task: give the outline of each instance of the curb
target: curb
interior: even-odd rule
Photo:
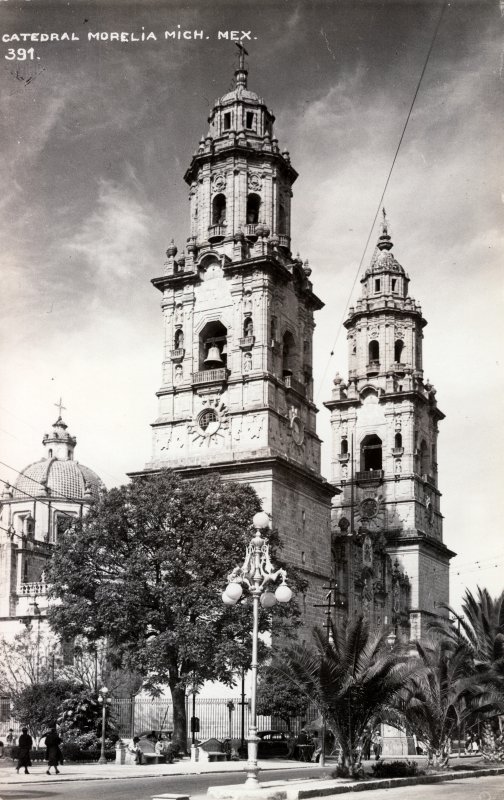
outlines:
[[[390,789],[403,786],[433,784],[460,779],[475,778],[504,774],[504,767],[490,767],[476,770],[459,770],[455,772],[440,773],[432,775],[422,775],[403,778],[389,778],[364,781],[342,784],[332,787],[321,787],[320,791],[315,789],[298,790],[297,799],[327,796],[349,792],[380,789]]]
[[[454,772],[438,773],[430,775],[422,775],[400,778],[386,778],[347,782],[338,782],[322,781],[320,786],[308,786],[302,781],[297,781],[298,785],[288,785],[282,781],[276,781],[268,786],[261,786],[256,789],[246,787],[242,784],[223,786],[209,787],[208,796],[214,800],[308,800],[309,798],[326,797],[352,792],[357,792],[369,790],[398,788],[406,786],[436,784],[449,781],[473,778],[487,777],[504,774],[504,766],[474,769],[458,770]],[[160,800],[164,795],[155,795],[153,800]]]

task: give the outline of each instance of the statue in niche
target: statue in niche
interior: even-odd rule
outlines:
[[[182,382],[183,376],[183,372],[182,365],[178,364],[177,364],[174,369],[174,384],[178,385]]]
[[[183,349],[184,345],[184,335],[182,330],[178,329],[175,333],[174,342],[175,349],[178,350]]]
[[[252,357],[251,353],[247,352],[246,352],[243,357],[243,371],[246,372],[250,371],[252,368]]]
[[[244,293],[243,306],[244,312],[250,312],[252,309],[252,298],[251,293],[252,292],[248,291]]]
[[[175,310],[175,324],[182,324],[183,318],[183,309],[182,304],[177,304]]]

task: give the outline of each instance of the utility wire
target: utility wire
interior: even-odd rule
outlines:
[[[332,357],[342,329],[348,307],[358,278],[361,271],[367,249],[372,235],[375,228],[377,218],[385,196],[391,177],[406,131],[420,88],[437,36],[446,8],[447,0],[444,0],[442,6],[441,10],[427,54],[424,64],[407,116],[393,159],[383,190],[378,203],[377,207],[362,254],[343,313],[341,321],[338,327],[334,341],[319,385],[319,390],[315,399],[318,400],[328,370],[331,357]]]

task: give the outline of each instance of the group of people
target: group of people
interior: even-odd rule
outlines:
[[[145,740],[151,742],[153,746],[155,755],[164,756],[166,763],[173,763],[175,755],[175,749],[174,745],[169,738],[165,738],[161,732],[159,736],[153,731],[145,737]],[[144,752],[140,744],[141,740],[139,736],[135,736],[129,745],[128,750],[135,755],[135,764],[144,764]]]
[[[58,766],[63,763],[63,757],[60,745],[62,741],[56,730],[56,726],[53,726],[45,737],[46,759],[48,763],[48,767],[45,773],[50,774],[51,767],[54,768],[55,774],[60,774]],[[18,751],[17,755],[18,759],[16,769],[18,775],[20,769],[24,769],[24,774],[30,774],[28,768],[32,766],[31,753],[33,746],[33,740],[26,727],[24,727],[17,743],[17,747]],[[7,746],[12,749],[16,744],[16,738],[13,729],[9,729],[6,739]],[[4,743],[0,740],[0,756],[4,756]]]

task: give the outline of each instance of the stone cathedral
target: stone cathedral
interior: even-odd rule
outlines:
[[[314,313],[324,306],[313,290],[309,265],[291,254],[291,203],[296,173],[287,150],[280,147],[274,131],[274,117],[260,97],[248,89],[243,49],[233,89],[215,102],[210,114],[208,131],[201,139],[184,177],[189,187],[189,236],[181,252],[172,239],[162,274],[151,281],[160,294],[164,325],[164,352],[158,414],[153,427],[153,454],[144,471],[173,468],[190,476],[210,470],[254,486],[282,539],[284,558],[300,570],[310,586],[301,603],[306,630],[325,619],[320,608],[331,580],[333,613],[344,620],[362,611],[377,625],[384,624],[404,638],[422,633],[424,617],[448,600],[448,550],[442,543],[435,449],[438,421],[444,417],[437,408],[433,386],[423,383],[421,361],[422,312],[408,295],[408,278],[391,253],[391,242],[384,225],[376,255],[363,280],[364,294],[346,323],[350,340],[350,374],[348,384],[338,377],[328,407],[332,413],[333,483],[321,477],[321,441],[317,435],[312,372]]]
[[[151,282],[161,293],[165,336],[162,384],[158,392],[160,414],[153,424],[153,457],[146,470],[170,467],[191,475],[210,468],[227,478],[252,484],[283,540],[283,557],[301,570],[310,585],[303,602],[305,623],[312,626],[321,614],[313,608],[322,598],[322,586],[330,579],[330,508],[335,489],[321,476],[320,457],[321,442],[316,431],[316,409],[313,402],[312,373],[314,313],[324,305],[313,291],[309,266],[291,254],[291,191],[297,175],[286,150],[281,150],[274,133],[274,117],[261,98],[247,88],[247,72],[241,52],[234,90],[217,100],[210,114],[208,132],[202,137],[184,178],[189,186],[190,228],[185,251],[180,254],[172,241],[162,275]]]

